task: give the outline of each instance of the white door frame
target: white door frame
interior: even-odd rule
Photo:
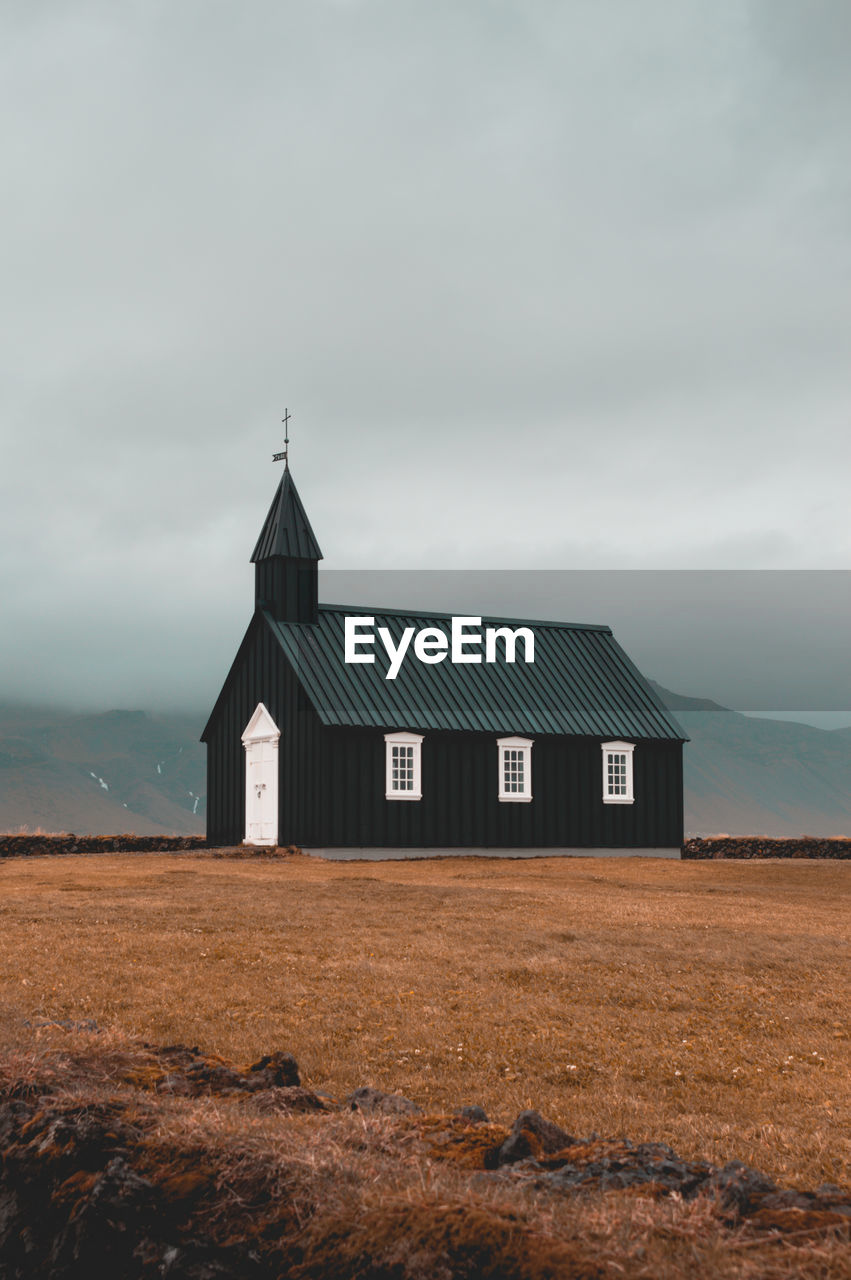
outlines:
[[[241,737],[245,753],[245,834],[243,844],[276,846],[278,842],[278,755],[280,732],[264,704],[259,702]]]

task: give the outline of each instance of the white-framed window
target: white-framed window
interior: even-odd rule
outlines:
[[[502,802],[528,802],[532,800],[531,756],[533,740],[520,737],[506,737],[497,739],[499,768],[498,783],[498,799]]]
[[[401,800],[418,800],[422,799],[421,780],[421,746],[424,736],[406,732],[385,733],[386,755],[386,799]]]
[[[634,804],[633,767],[634,744],[616,741],[602,744],[602,774],[603,802],[609,804]]]

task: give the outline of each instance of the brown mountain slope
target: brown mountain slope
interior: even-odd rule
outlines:
[[[45,710],[0,707],[0,829],[14,831],[22,828],[97,834],[131,831],[140,834],[203,834],[204,828],[205,752],[197,740],[199,729],[194,717],[161,717],[122,711],[84,716]]]
[[[684,814],[686,835],[726,834],[789,837],[804,835],[823,837],[851,834],[851,729],[826,730],[796,722],[747,716],[706,699],[677,694],[651,681],[657,694],[678,719],[691,740],[684,747]]]

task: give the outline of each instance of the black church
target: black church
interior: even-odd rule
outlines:
[[[682,730],[605,626],[515,619],[460,619],[438,614],[318,604],[318,562],[323,557],[286,462],[284,472],[254,551],[256,602],[252,618],[202,736],[207,746],[208,841],[215,845],[294,845],[333,856],[386,855],[497,851],[678,856],[683,839]],[[398,670],[388,678],[393,652]]]

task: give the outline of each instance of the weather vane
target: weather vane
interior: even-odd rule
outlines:
[[[288,428],[288,423],[291,416],[285,407],[285,415],[282,421],[285,427],[285,435],[284,448],[283,452],[277,453],[273,455],[273,462],[283,461],[285,465],[285,469],[288,469],[288,447],[289,443]]]

